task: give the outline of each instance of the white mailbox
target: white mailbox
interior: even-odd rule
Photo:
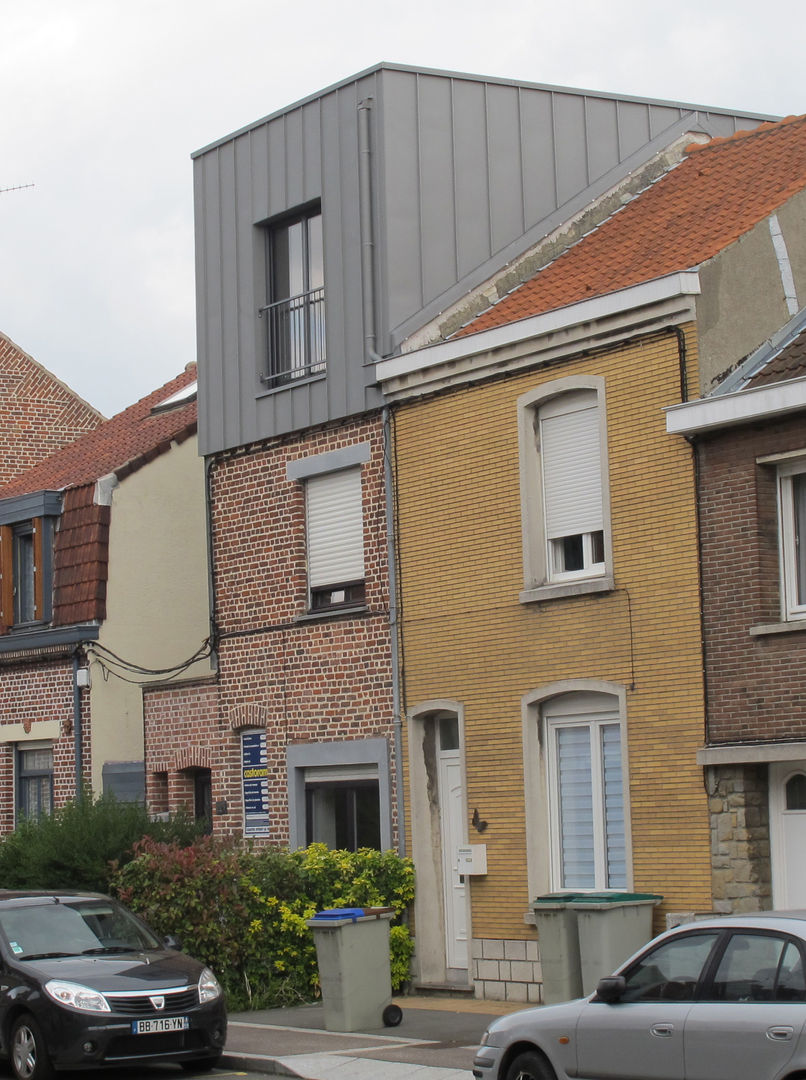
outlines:
[[[457,850],[457,868],[460,875],[470,876],[487,875],[487,855],[486,844],[460,845]]]

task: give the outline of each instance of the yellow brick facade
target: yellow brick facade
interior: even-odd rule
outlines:
[[[689,446],[666,435],[664,407],[680,402],[679,346],[674,333],[662,332],[605,351],[519,372],[399,405],[394,415],[404,706],[408,712],[436,699],[459,702],[464,717],[464,760],[468,819],[476,807],[488,825],[482,837],[468,824],[468,840],[487,844],[488,874],[471,881],[472,938],[533,939],[535,930],[523,922],[531,898],[528,890],[522,698],[561,680],[601,679],[624,687],[634,890],[664,894],[655,925],[668,910],[707,910],[711,907],[709,822],[702,773],[694,758],[704,739],[704,723],[694,471]],[[605,380],[614,590],[604,593],[521,604],[523,576],[517,397],[563,376],[596,375]],[[696,386],[696,336],[688,327],[688,385]],[[410,748],[402,755],[408,769]]]

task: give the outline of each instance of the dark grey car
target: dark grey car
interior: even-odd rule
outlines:
[[[719,918],[691,923],[661,935],[623,965],[616,975],[601,980],[596,992],[588,998],[514,1013],[496,1020],[488,1029],[474,1060],[473,1075],[479,1080],[756,1080],[802,1080],[806,1073],[806,912],[781,912]]]
[[[222,991],[212,972],[204,965],[165,945],[145,924],[111,898],[98,894],[71,892],[13,892],[0,889],[0,1047],[9,1058],[16,1080],[44,1080],[57,1068],[82,1069],[168,1060],[196,1069],[213,1066],[221,1055],[226,1037],[226,1014]]]

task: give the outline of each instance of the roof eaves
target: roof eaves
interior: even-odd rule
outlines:
[[[806,328],[806,308],[803,308],[787,323],[767,339],[726,377],[719,384],[708,396],[712,398],[729,395],[741,390],[765,367],[800,335]]]

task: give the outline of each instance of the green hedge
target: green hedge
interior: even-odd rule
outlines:
[[[109,891],[113,863],[122,863],[133,856],[133,844],[147,835],[158,840],[190,844],[202,834],[199,825],[186,815],[178,815],[167,822],[153,821],[143,804],[118,801],[111,794],[94,799],[88,791],[82,799],[73,801],[36,820],[22,820],[16,829],[0,842],[0,882],[4,888],[36,889],[69,888],[105,892]]]
[[[223,984],[230,1009],[271,1007],[314,1000],[318,994],[318,974],[312,933],[305,923],[316,911],[333,907],[391,906],[399,920],[414,898],[414,874],[412,862],[393,853],[364,849],[355,852],[333,851],[318,843],[294,853],[275,849],[246,850],[205,836],[190,847],[144,839],[135,845],[135,858],[118,870],[111,886],[125,904],[142,915],[158,934],[177,936],[185,950],[211,966]],[[390,939],[393,988],[398,989],[407,978],[413,943],[406,925],[392,925]]]

